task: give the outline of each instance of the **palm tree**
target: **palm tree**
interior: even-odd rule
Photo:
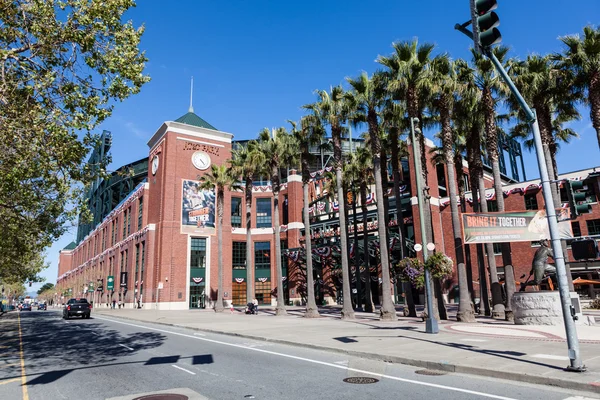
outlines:
[[[254,177],[261,174],[265,161],[264,153],[261,152],[256,141],[252,140],[245,145],[235,148],[232,152],[232,167],[236,176],[241,176],[245,184],[244,190],[246,211],[246,259],[247,281],[247,303],[252,302],[254,298],[254,266],[252,260],[252,243],[251,228],[252,198],[253,181]]]
[[[456,319],[460,322],[476,322],[470,300],[462,239],[461,224],[458,207],[454,147],[452,124],[452,113],[454,97],[459,85],[456,76],[455,67],[448,55],[444,54],[435,58],[432,63],[434,91],[437,94],[433,103],[439,114],[443,152],[448,178],[447,186],[449,193],[457,269],[457,275],[459,287],[459,305]]]
[[[378,232],[380,243],[380,248],[382,279],[382,304],[380,312],[381,320],[397,320],[396,312],[391,297],[391,287],[389,261],[389,253],[387,235],[387,217],[385,207],[383,206],[384,198],[382,179],[382,169],[379,115],[379,111],[385,100],[385,88],[379,79],[369,78],[365,71],[356,79],[346,78],[352,89],[347,98],[354,111],[354,123],[367,122],[372,156],[375,181],[376,198],[379,203],[377,208]],[[387,160],[382,160],[386,164]]]
[[[400,161],[403,156],[408,155],[405,141],[399,142],[399,135],[400,129],[404,127],[406,121],[404,104],[393,101],[389,98],[385,103],[383,110],[383,124],[387,127],[388,131],[387,142],[390,148],[392,173],[393,179],[393,190],[396,203],[396,210],[398,225],[398,230],[401,242],[400,251],[401,251],[400,258],[408,257],[408,251],[406,241],[400,189],[400,184],[403,179],[403,175]],[[410,282],[402,282],[407,308],[405,315],[411,317],[416,317],[417,315],[412,292],[412,286]]]
[[[600,148],[600,28],[594,28],[591,26],[585,26],[583,38],[578,35],[571,35],[559,38],[567,47],[564,51],[560,59],[563,66],[575,72],[576,76],[576,86],[587,90],[587,97],[586,101],[590,106],[590,118],[597,135],[598,144]]]
[[[274,200],[274,232],[275,252],[277,272],[277,298],[276,315],[280,316],[287,314],[284,302],[283,279],[281,253],[279,213],[279,193],[281,185],[280,178],[280,168],[284,166],[295,165],[296,161],[295,158],[297,145],[293,137],[287,132],[284,127],[271,130],[265,128],[259,135],[260,149],[263,153],[268,165]]]
[[[216,191],[217,203],[217,233],[218,255],[218,287],[217,300],[214,307],[215,312],[221,312],[224,310],[223,299],[223,271],[224,267],[222,253],[223,255],[222,243],[223,245],[223,226],[224,204],[224,190],[236,190],[241,189],[239,182],[228,166],[224,164],[218,165],[212,164],[211,172],[202,176],[200,180],[200,188],[208,190],[213,189]]]
[[[307,298],[306,311],[304,316],[308,318],[315,318],[320,316],[316,303],[315,296],[312,256],[312,243],[310,231],[309,200],[309,193],[310,171],[309,167],[312,156],[310,151],[311,147],[320,145],[324,132],[318,118],[314,115],[309,115],[301,118],[299,130],[297,124],[291,121],[292,127],[292,134],[295,138],[299,146],[301,165],[303,192],[303,220],[305,228],[305,248],[307,256],[306,261],[307,275],[306,273]]]
[[[490,59],[472,49],[475,78],[475,83],[481,92],[481,112],[484,118],[486,154],[492,169],[493,179],[498,211],[504,212],[504,200],[500,170],[498,144],[498,133],[496,123],[496,106],[507,92],[505,85],[495,69]],[[495,267],[495,258],[492,245],[487,244],[488,260],[494,259],[494,265],[490,265],[490,272],[492,276],[492,287],[493,317],[512,320],[512,313],[510,305],[512,294],[515,288],[510,246],[510,243],[502,243],[502,250],[507,296],[506,308],[502,298],[502,292],[497,276],[497,271]],[[500,45],[492,50],[497,59],[503,63],[509,48]],[[487,204],[482,179],[480,179],[481,210],[487,213]]]
[[[306,105],[303,107],[310,110],[318,116],[324,125],[330,126],[334,149],[334,165],[336,176],[336,188],[339,199],[343,199],[342,172],[342,150],[341,143],[343,128],[348,116],[348,107],[344,95],[344,91],[341,86],[336,86],[331,88],[329,93],[324,90],[317,91],[317,95],[319,99],[317,103]],[[340,200],[339,203],[340,227],[340,237],[341,257],[343,284],[343,295],[344,301],[341,313],[342,319],[354,319],[354,312],[351,305],[350,277],[348,270],[349,265],[347,244],[348,240],[346,222],[343,217],[345,214],[345,202]]]
[[[580,115],[575,106],[576,101],[581,97],[581,92],[577,85],[573,70],[566,68],[560,69],[556,63],[548,56],[529,55],[525,61],[513,63],[511,70],[516,84],[526,101],[533,105],[538,122],[544,155],[550,179],[554,181],[558,179],[558,170],[556,162],[556,155],[559,145],[559,141],[567,141],[576,134],[570,129],[562,127],[563,123],[579,119]],[[516,114],[520,121],[512,130],[512,135],[526,137],[530,135],[530,126],[523,112],[513,97],[507,101],[511,108]],[[558,184],[551,185],[555,208],[559,208],[561,203]],[[574,290],[569,264],[567,262],[567,278],[572,291]],[[564,254],[568,255],[565,242],[561,241]]]
[[[419,125],[423,125],[423,111],[430,95],[432,86],[430,65],[432,53],[436,45],[426,43],[419,45],[416,38],[409,42],[405,41],[393,43],[394,52],[389,56],[379,56],[376,61],[387,68],[384,73],[388,82],[387,89],[392,98],[404,102],[409,119],[417,118],[419,122],[415,128],[420,128]],[[431,212],[429,198],[425,195],[424,217],[427,236],[433,241],[433,233]],[[423,133],[419,133],[417,143],[412,143],[414,151],[420,151],[421,159],[425,161],[425,138]],[[427,164],[422,162],[422,172],[423,182],[427,185]]]

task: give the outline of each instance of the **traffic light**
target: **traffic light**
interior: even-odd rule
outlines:
[[[585,186],[583,181],[577,180],[566,180],[566,188],[571,214],[572,218],[573,217],[591,212],[591,207],[588,203],[580,204],[587,201],[585,192],[587,188]]]
[[[575,240],[571,243],[571,247],[574,260],[587,260],[594,259],[598,258],[598,246],[596,240],[591,238],[582,238],[584,239]]]
[[[500,32],[496,27],[500,25],[498,14],[492,11],[498,7],[497,0],[477,0],[475,5],[477,14],[477,22],[479,30],[479,42],[482,47],[486,48],[492,45],[500,43],[502,38]]]

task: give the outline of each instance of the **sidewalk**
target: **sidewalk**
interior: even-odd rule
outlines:
[[[398,322],[380,322],[375,314],[357,313],[355,321],[342,321],[339,317],[339,308],[331,307],[321,309],[322,318],[304,320],[302,307],[288,307],[289,316],[275,317],[274,310],[261,307],[259,315],[246,315],[239,310],[217,314],[210,310],[165,311],[126,309],[117,310],[99,309],[94,312],[99,315],[183,327],[210,332],[237,336],[341,353],[365,358],[411,365],[419,367],[492,377],[600,393],[600,326],[577,326],[582,358],[588,369],[585,373],[564,372],[564,368],[569,364],[563,326],[519,326],[486,318],[478,318],[478,322],[473,324],[458,323],[454,320],[440,322],[440,334],[434,335],[425,333],[425,325],[420,319],[400,317]]]

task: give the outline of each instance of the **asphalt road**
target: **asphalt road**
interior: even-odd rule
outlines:
[[[155,324],[145,324],[99,316],[88,320],[74,319],[64,321],[57,310],[35,311],[6,314],[0,318],[0,399],[102,399],[118,397],[133,399],[142,393],[184,390],[190,398],[225,399],[360,399],[535,399],[554,400],[594,398],[591,394],[576,393],[554,388],[455,374],[435,376],[416,374],[418,368],[363,359],[296,347],[200,332]],[[365,384],[345,383],[344,378],[375,378],[378,382]]]

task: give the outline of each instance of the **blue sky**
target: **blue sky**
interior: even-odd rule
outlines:
[[[346,76],[355,76],[364,70],[371,73],[377,69],[376,56],[391,54],[391,42],[418,37],[420,42],[436,43],[436,53],[447,52],[454,58],[469,57],[469,40],[452,27],[469,19],[469,0],[391,1],[322,1],[271,1],[253,0],[205,1],[183,0],[162,2],[142,1],[125,16],[137,26],[143,24],[147,27],[141,44],[149,59],[146,71],[152,79],[139,94],[117,105],[111,118],[98,128],[111,131],[113,135],[112,157],[114,167],[148,156],[147,141],[163,122],[175,119],[186,113],[189,105],[190,76],[194,77],[194,111],[220,130],[235,134],[235,139],[255,138],[262,128],[286,125],[288,119],[297,120],[303,113],[300,106],[316,100],[312,91],[343,83]],[[562,50],[559,36],[581,32],[584,25],[597,23],[600,12],[600,2],[596,0],[499,1],[497,12],[500,17],[503,43],[511,47],[511,56],[524,58],[531,53],[545,54]],[[597,141],[589,119],[589,109],[583,108],[581,121],[571,125],[582,136],[560,150],[558,165],[562,172],[600,165]],[[73,229],[48,250],[47,259],[52,266],[43,273],[49,282],[56,282],[58,251],[75,238]],[[538,176],[534,157],[526,154],[527,178]]]

